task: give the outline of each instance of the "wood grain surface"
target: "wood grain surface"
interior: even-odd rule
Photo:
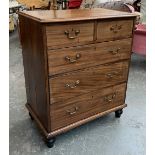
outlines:
[[[93,41],[94,29],[94,24],[93,22],[89,22],[79,23],[75,22],[77,23],[70,23],[58,24],[50,25],[46,26],[47,44],[47,45],[49,49],[54,47],[57,46],[59,46],[56,48],[60,48],[62,46],[75,46],[79,44],[80,43],[88,43]],[[68,34],[65,33],[68,32]]]
[[[133,24],[133,20],[129,19],[123,20],[118,19],[120,20],[111,20],[113,21],[109,20],[107,21],[103,20],[102,22],[102,20],[98,22],[97,33],[97,41],[106,41],[120,39],[132,37]]]
[[[137,15],[133,13],[124,12],[120,11],[111,10],[102,8],[95,8],[93,9],[77,9],[59,10],[43,10],[25,11],[21,11],[17,14],[22,14],[20,15],[25,16],[29,18],[30,18],[39,22],[46,23],[60,22],[75,21],[83,21],[99,19],[107,19],[112,18],[110,19],[117,18],[129,18],[127,17],[135,18]]]
[[[23,60],[24,69],[25,81],[26,90],[27,98],[27,102],[33,110],[36,115],[40,120],[46,129],[49,131],[50,129],[48,121],[48,113],[47,111],[49,103],[48,102],[48,92],[47,94],[48,88],[47,82],[48,78],[47,61],[44,49],[43,39],[42,26],[35,21],[32,20],[21,16],[19,16],[20,31],[22,48]]]
[[[91,91],[97,90],[101,88],[117,84],[121,82],[125,82],[127,80],[128,66],[129,62],[128,61],[124,61],[124,62],[115,63],[103,65],[98,66],[82,70],[78,71],[77,71],[52,78],[49,79],[50,91],[50,98],[51,104],[55,104],[53,103],[56,102],[64,101],[70,98],[82,95],[82,94],[87,93]]]
[[[130,37],[129,39],[125,39],[121,40],[113,41],[106,42],[94,44],[82,46],[79,46],[71,48],[66,48],[54,50],[48,50],[48,57],[49,73],[50,77],[52,75],[69,72],[72,71],[89,67],[96,65],[103,64],[111,62],[119,61],[121,60],[128,59],[130,58],[131,46],[132,40]]]
[[[51,123],[52,121],[51,127],[52,131],[63,127],[73,123],[91,116],[96,114],[110,109],[120,105],[124,104],[125,88],[126,85],[124,84],[120,84],[122,85],[118,85],[111,87],[107,88],[92,92],[92,93],[85,94],[75,98],[71,99],[70,99],[66,102],[65,103],[63,102],[59,104],[55,104],[51,105]]]

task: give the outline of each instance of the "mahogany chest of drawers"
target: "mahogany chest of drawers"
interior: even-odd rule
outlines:
[[[52,147],[55,140],[55,136],[90,121],[114,111],[116,117],[120,117],[123,108],[126,107],[125,100],[131,52],[135,15],[130,13],[101,9],[92,9],[90,10],[59,10],[55,11],[51,10],[45,11],[29,11],[19,12],[20,35],[22,47],[24,69],[27,98],[26,108],[28,108],[30,116],[36,121],[46,138],[47,146]]]

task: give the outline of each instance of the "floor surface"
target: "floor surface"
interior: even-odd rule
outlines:
[[[15,33],[10,35],[10,69],[9,71],[10,75],[9,79],[10,85],[10,105],[9,109],[10,113],[10,125],[9,129],[10,133],[10,155],[145,155],[145,108],[146,104],[145,99],[145,84],[146,80],[145,71],[146,73],[145,65],[146,61],[144,57],[133,54],[130,69],[128,85],[126,102],[128,105],[128,107],[124,109],[124,113],[120,119],[116,119],[112,113],[80,127],[79,127],[57,137],[54,147],[51,149],[47,148],[43,141],[38,129],[35,123],[30,120],[27,110],[25,107],[26,99],[25,87],[23,71],[22,57],[21,48],[19,42],[16,31]]]

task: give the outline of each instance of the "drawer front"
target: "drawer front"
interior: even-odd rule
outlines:
[[[63,73],[75,70],[89,67],[110,62],[126,59],[130,58],[131,47],[132,39],[128,38],[130,39],[126,39],[114,41],[105,42],[91,45],[87,46],[80,46],[72,48],[67,48],[55,50],[49,50],[48,53],[49,73],[51,75],[60,74],[58,73]]]
[[[78,96],[91,91],[97,90],[101,88],[117,84],[121,82],[123,82],[127,80],[128,68],[129,61],[125,61],[123,62],[115,63],[106,65],[102,65],[95,67],[87,69],[81,70],[82,71],[73,72],[69,74],[63,74],[63,76],[59,76],[54,78],[50,78],[49,82],[50,86],[50,97],[51,103],[57,102],[64,101],[70,98]]]
[[[120,84],[122,85],[117,85],[113,87],[111,87],[104,89],[99,90],[96,92],[94,92],[82,95],[78,97],[71,99],[64,103],[55,104],[51,105],[51,126],[52,130],[55,130],[81,120],[89,117],[98,113],[103,112],[110,109],[118,106],[124,104],[124,103],[126,84]]]
[[[89,23],[71,24],[66,24],[46,26],[46,28],[47,44],[48,48],[53,48],[58,47],[56,48],[64,47],[68,47],[72,45],[74,46],[79,44],[80,43],[86,43],[91,42],[93,41],[94,29],[94,23],[92,22],[87,22]]]
[[[101,21],[98,23],[97,32],[97,40],[100,41],[100,40],[102,41],[106,41],[120,39],[132,37],[133,21],[134,20],[114,20],[112,21]]]

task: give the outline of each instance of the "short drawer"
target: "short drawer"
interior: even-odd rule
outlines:
[[[72,99],[69,99],[67,102],[63,103],[55,104],[51,105],[51,112],[50,110],[51,118],[51,126],[52,130],[55,130],[66,126],[73,123],[89,117],[91,116],[107,110],[109,110],[118,106],[124,104],[124,102],[126,85],[125,83],[123,84],[114,86],[109,88],[98,90],[97,92],[93,92],[86,94],[80,96]]]
[[[106,41],[120,39],[132,37],[133,21],[134,20],[114,20],[110,21],[102,21],[98,22],[97,31],[97,41]]]
[[[50,89],[50,96],[51,104],[55,102],[65,101],[66,100],[70,98],[78,96],[91,91],[97,90],[101,88],[117,84],[121,82],[125,82],[127,80],[128,68],[129,63],[128,61],[124,61],[124,62],[115,63],[102,65],[86,69],[78,71],[73,72],[69,74],[64,74],[61,76],[59,76],[52,78],[49,79]]]
[[[81,43],[88,43],[93,41],[94,29],[94,23],[92,22],[87,22],[87,23],[63,24],[56,25],[58,24],[46,26],[46,33],[47,41],[47,45],[49,49],[52,48],[56,48],[73,46],[77,45]]]
[[[49,50],[48,53],[49,74],[49,75],[53,75],[61,73],[63,73],[79,69],[81,69],[97,65],[116,61],[130,58],[130,54],[131,50],[132,39],[128,38],[130,39],[125,39],[121,40],[113,41],[106,42],[95,44],[84,46],[79,46],[71,48],[67,48],[54,50]]]

